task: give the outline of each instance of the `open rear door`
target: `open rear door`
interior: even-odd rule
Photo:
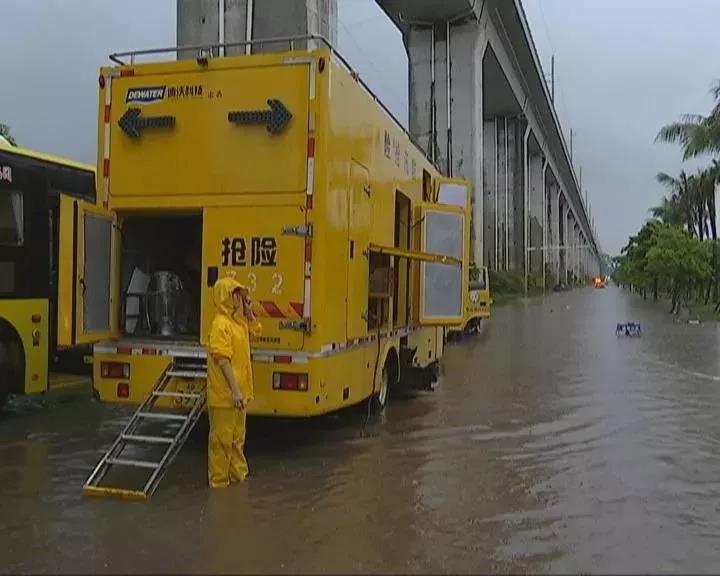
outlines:
[[[420,262],[420,281],[419,322],[424,325],[435,326],[455,326],[463,323],[464,313],[464,299],[467,289],[469,266],[469,238],[466,208],[452,205],[426,203],[420,206],[420,219],[422,223],[421,240],[421,248],[423,252],[447,257],[446,261]]]
[[[113,212],[61,194],[60,203],[58,308],[58,345],[64,347],[90,343],[119,336],[119,236],[116,218]]]
[[[413,318],[424,326],[460,326],[464,319],[464,304],[468,289],[469,259],[469,238],[468,217],[466,209],[458,206],[423,203],[418,207],[416,222],[423,223],[418,228],[416,243],[421,250],[410,250],[389,246],[370,244],[369,249],[371,253],[389,256],[399,259],[407,259],[419,266],[419,282],[415,283],[416,296],[413,300]]]

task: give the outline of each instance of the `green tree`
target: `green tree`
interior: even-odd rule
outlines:
[[[658,229],[666,225],[657,220],[648,220],[637,235],[630,237],[628,244],[622,249],[616,273],[617,280],[623,285],[630,286],[633,290],[641,292],[645,298],[648,289],[652,290],[654,299],[658,298],[660,278],[650,273],[647,268],[647,254],[656,242],[656,234]]]
[[[674,226],[662,225],[654,230],[653,244],[645,255],[645,273],[654,278],[663,278],[670,288],[672,304],[671,312],[678,313],[684,298],[687,302],[694,287],[701,286],[712,274],[712,268],[710,264],[710,257],[711,245],[693,238],[688,232]]]
[[[12,136],[10,127],[6,124],[0,123],[0,135],[4,138],[13,146],[17,146],[17,143],[13,136]]]

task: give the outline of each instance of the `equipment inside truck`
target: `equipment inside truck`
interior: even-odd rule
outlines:
[[[134,336],[173,339],[198,339],[200,331],[202,235],[202,214],[175,215],[133,215],[122,218],[121,225],[122,314],[120,323],[126,336]]]

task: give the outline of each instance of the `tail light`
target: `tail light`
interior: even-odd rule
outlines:
[[[277,372],[273,374],[273,389],[276,390],[299,391],[308,391],[308,378],[307,374],[293,373],[279,373]]]
[[[112,362],[101,362],[100,370],[102,378],[117,378],[130,379],[130,364],[126,363]]]
[[[130,384],[126,382],[122,382],[117,384],[116,392],[118,398],[129,398],[130,394]]]

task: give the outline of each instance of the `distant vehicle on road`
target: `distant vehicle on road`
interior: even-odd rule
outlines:
[[[595,288],[605,288],[607,284],[606,278],[602,276],[598,276],[593,279],[593,284]]]

